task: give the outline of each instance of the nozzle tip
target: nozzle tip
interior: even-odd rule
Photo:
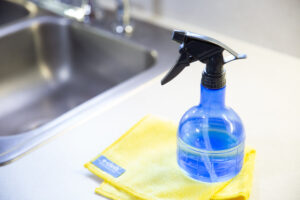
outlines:
[[[182,43],[183,43],[185,35],[185,31],[175,30],[173,31],[172,40],[173,40],[181,44]]]
[[[238,58],[237,56],[238,59],[243,59],[247,58],[247,55],[245,54],[238,54]]]

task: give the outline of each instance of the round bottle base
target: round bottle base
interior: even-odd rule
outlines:
[[[231,174],[227,176],[219,177],[215,180],[212,180],[212,179],[208,177],[198,176],[194,174],[190,174],[183,169],[179,166],[178,166],[183,174],[188,178],[194,181],[200,182],[211,183],[224,182],[228,181],[238,175],[241,170],[240,170],[235,174]]]

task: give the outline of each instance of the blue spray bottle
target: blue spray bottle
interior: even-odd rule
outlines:
[[[217,40],[205,36],[183,31],[174,31],[172,39],[181,44],[179,49],[180,57],[175,65],[162,80],[162,85],[168,82],[178,75],[181,71],[191,63],[195,61],[199,61],[207,65],[202,73],[201,88],[201,99],[200,104],[189,109],[182,117],[179,126],[177,136],[177,161],[180,168],[190,177],[199,181],[208,182],[219,182],[228,180],[238,174],[241,169],[243,164],[245,135],[242,122],[239,116],[233,110],[225,105],[225,92],[226,86],[225,73],[223,65],[231,61],[238,59],[246,58],[245,55],[239,54]],[[223,54],[224,49],[232,55],[224,60]]]

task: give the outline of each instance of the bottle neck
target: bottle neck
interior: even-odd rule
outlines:
[[[224,107],[225,105],[225,90],[226,86],[222,88],[218,89],[209,89],[205,87],[201,84],[201,95],[200,106],[207,107]]]

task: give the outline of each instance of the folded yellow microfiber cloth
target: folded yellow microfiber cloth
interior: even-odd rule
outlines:
[[[204,183],[193,180],[184,175],[177,165],[176,156],[176,132],[177,126],[171,122],[167,121],[151,116],[146,116],[121,137],[90,162],[84,165],[93,173],[105,181],[96,190],[96,192],[106,197],[116,200],[139,200],[143,199],[148,200],[225,200],[231,199],[238,200],[248,199],[251,191],[255,158],[255,150],[247,148],[245,153],[245,157],[243,167],[240,173],[235,177],[227,182],[213,183]]]

